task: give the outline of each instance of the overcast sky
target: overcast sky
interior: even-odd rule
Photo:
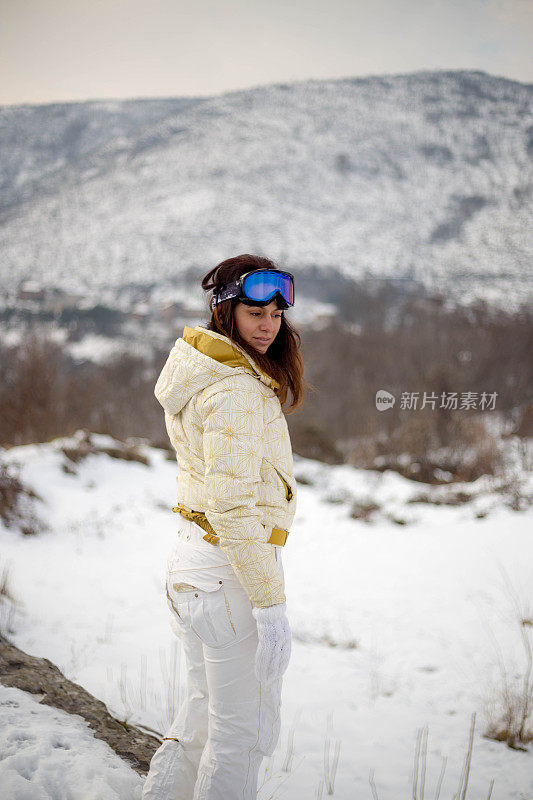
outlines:
[[[525,82],[533,81],[533,0],[187,0],[0,0],[0,104],[10,104],[110,98],[208,95],[272,82],[412,72],[424,69],[477,69]]]

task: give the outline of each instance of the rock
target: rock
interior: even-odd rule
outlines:
[[[83,688],[67,679],[49,659],[31,656],[20,650],[0,634],[0,683],[6,686],[15,687],[38,696],[39,702],[61,709],[72,714],[78,714],[86,720],[96,737],[107,742],[113,750],[139,774],[144,776],[148,771],[151,757],[160,744],[159,740],[135,727],[119,721],[110,714],[103,702],[95,698]]]

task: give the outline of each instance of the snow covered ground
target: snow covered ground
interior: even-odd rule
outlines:
[[[4,800],[44,800],[67,797],[71,800],[108,800],[128,797],[134,800],[141,797],[140,777],[123,762],[105,742],[95,738],[87,723],[80,717],[39,703],[38,697],[15,688],[0,686],[0,711],[2,723],[0,727],[0,783],[1,795]]]
[[[419,728],[428,727],[425,797],[432,798],[446,757],[440,800],[451,800],[459,788],[472,714],[476,714],[468,799],[487,798],[491,779],[495,779],[491,800],[533,800],[533,751],[522,752],[483,737],[487,724],[486,710],[501,686],[500,659],[511,677],[525,674],[525,658],[513,593],[531,619],[533,613],[532,510],[512,511],[487,480],[477,482],[475,501],[454,506],[407,502],[427,488],[391,472],[373,473],[342,466],[330,466],[295,456],[295,472],[300,479],[297,516],[283,554],[288,611],[294,638],[291,662],[284,679],[281,737],[273,757],[265,761],[260,776],[259,800],[326,797],[324,751],[329,750],[330,773],[337,741],[340,746],[333,796],[339,800],[372,799],[371,774],[380,800],[400,800],[412,796],[413,768]],[[114,716],[162,733],[178,709],[183,692],[184,658],[170,627],[164,591],[165,558],[173,543],[177,522],[174,514],[176,464],[161,450],[143,447],[149,466],[96,453],[73,465],[55,442],[14,448],[1,454],[4,461],[20,463],[20,478],[43,499],[32,501],[36,516],[49,526],[45,533],[23,536],[15,526],[1,530],[0,568],[9,567],[9,588],[18,604],[2,603],[0,623],[17,646],[31,654],[49,658],[70,678],[104,701]],[[30,717],[35,701],[13,690],[1,689],[0,704],[15,699],[19,706],[0,706],[0,716],[29,737],[15,761],[5,732],[1,735],[0,789],[16,784],[12,769],[18,769],[25,788],[12,798],[55,798],[52,778],[39,784],[37,778],[60,769],[63,782],[79,782],[81,774],[88,776],[86,798],[137,798],[143,780],[117,758],[119,769],[112,769],[112,753],[95,761],[84,724],[68,723],[57,739],[79,747],[80,761],[50,743],[62,715]],[[353,500],[376,503],[380,508],[369,523],[349,517]],[[39,747],[33,738],[41,725],[47,734]],[[93,441],[104,447],[114,442],[107,437],[94,435]],[[521,474],[526,490],[532,491],[532,476]]]

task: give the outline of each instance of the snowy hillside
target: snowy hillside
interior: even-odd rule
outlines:
[[[413,760],[418,730],[428,725],[426,795],[433,798],[443,763],[447,758],[440,799],[451,800],[459,785],[473,711],[477,716],[467,798],[487,798],[491,778],[495,781],[491,800],[533,800],[531,754],[484,737],[491,702],[497,712],[502,681],[498,663],[501,656],[509,676],[524,674],[524,657],[520,631],[506,577],[522,603],[531,607],[532,510],[513,511],[509,486],[483,478],[468,488],[474,500],[447,504],[442,491],[459,491],[468,487],[427,487],[426,501],[420,502],[421,485],[389,471],[381,474],[294,457],[299,485],[299,508],[283,555],[288,611],[294,635],[293,652],[283,687],[282,731],[277,750],[261,769],[259,800],[273,796],[296,800],[315,796],[324,775],[324,746],[329,741],[330,767],[336,742],[341,742],[334,796],[339,800],[372,797],[368,777],[372,769],[380,800],[397,800],[411,795]],[[64,673],[104,701],[117,717],[163,733],[182,700],[184,673],[183,656],[170,627],[164,592],[165,559],[173,544],[178,522],[169,509],[174,503],[176,464],[164,451],[141,445],[128,451],[109,437],[92,435],[92,451],[83,456],[78,440],[64,440],[3,450],[1,457],[39,497],[27,497],[8,527],[0,526],[2,568],[9,568],[7,589],[15,601],[0,597],[0,625],[21,650],[51,659]],[[113,791],[100,789],[99,800],[132,797],[141,780],[131,772],[131,785],[117,773]],[[515,476],[525,494],[532,495],[533,477],[515,459]],[[377,512],[366,521],[352,517],[354,502],[377,505]],[[10,715],[21,715],[28,702],[18,697]],[[518,451],[510,438],[510,459]],[[104,763],[99,780],[107,780]]]
[[[21,279],[37,279],[74,291],[101,292],[105,286],[155,282],[179,275],[191,267],[201,271],[236,252],[265,252],[296,272],[317,264],[323,270],[338,269],[351,278],[374,277],[416,280],[461,300],[482,296],[491,301],[511,304],[525,300],[532,288],[528,278],[533,252],[532,224],[533,87],[476,71],[437,71],[403,75],[276,84],[199,100],[146,100],[0,108],[2,187],[0,283],[13,290]]]

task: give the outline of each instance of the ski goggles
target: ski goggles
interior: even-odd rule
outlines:
[[[214,304],[217,304],[225,300],[237,297],[247,305],[266,305],[278,294],[278,303],[287,308],[294,305],[294,282],[292,274],[281,270],[267,268],[251,271],[243,275],[237,280],[220,287],[215,287],[213,291]]]

